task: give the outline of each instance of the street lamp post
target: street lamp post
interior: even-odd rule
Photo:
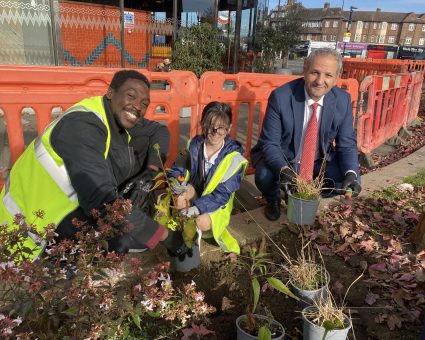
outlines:
[[[349,33],[351,29],[352,17],[353,11],[358,8],[350,5],[350,9],[348,21],[346,33]],[[346,41],[344,41],[343,50],[343,54],[342,52],[343,57],[344,57],[346,45]]]

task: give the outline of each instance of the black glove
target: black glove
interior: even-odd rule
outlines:
[[[296,186],[296,174],[292,169],[288,167],[285,167],[281,170],[279,178],[280,182],[280,189],[286,193],[293,193]]]
[[[124,188],[120,193],[125,199],[130,199],[134,205],[142,206],[146,200],[151,190],[155,184],[153,180],[156,174],[156,172],[149,168],[138,176],[134,178],[129,182],[128,182]]]
[[[348,172],[345,176],[345,178],[342,185],[342,195],[343,193],[344,195],[347,190],[351,189],[352,193],[353,198],[354,197],[358,196],[362,189],[361,185],[360,184],[357,180],[357,176],[356,174],[352,172]]]
[[[163,241],[162,242],[167,249],[168,252],[171,257],[178,257],[180,261],[183,261],[186,255],[187,255],[192,258],[192,249],[189,249],[186,245],[183,239],[182,234],[181,232],[176,231],[168,230],[168,237]]]
[[[131,242],[132,238],[130,235],[126,234],[122,235],[119,235],[108,240],[108,251],[111,251],[110,252],[114,251],[119,254],[127,254],[129,251],[129,243]]]

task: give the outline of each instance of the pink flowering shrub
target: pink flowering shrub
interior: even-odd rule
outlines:
[[[101,218],[99,212],[93,212],[94,216],[99,218],[96,228],[85,222],[73,221],[78,230],[75,240],[66,240],[55,243],[54,225],[41,232],[36,231],[36,221],[43,218],[42,211],[35,212],[35,223],[27,224],[22,216],[16,216],[13,227],[1,226],[0,231],[0,338],[41,339],[59,338],[88,339],[114,338],[119,339],[142,337],[152,338],[159,333],[175,333],[193,323],[202,321],[215,309],[205,304],[203,293],[197,291],[194,283],[178,288],[174,287],[168,272],[169,263],[159,264],[147,273],[141,267],[141,260],[135,257],[121,256],[107,250],[108,245],[106,239],[116,234],[118,225],[125,225],[125,216],[132,210],[130,201],[120,201],[106,207],[106,213]],[[29,231],[46,240],[48,246],[38,259],[31,261],[29,256],[33,250],[21,245],[27,236]]]

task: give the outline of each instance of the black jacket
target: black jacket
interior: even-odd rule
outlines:
[[[148,164],[159,165],[159,161],[153,148],[153,144],[158,143],[163,154],[168,153],[169,133],[167,127],[143,118],[135,127],[128,131],[132,137],[130,144],[128,142],[128,136],[125,130],[119,127],[110,109],[109,102],[104,96],[103,100],[110,128],[111,137],[110,148],[106,161],[104,155],[107,133],[106,127],[95,115],[84,112],[72,112],[61,119],[53,129],[50,138],[51,144],[57,154],[63,159],[73,186],[77,194],[80,206],[63,219],[56,229],[60,239],[73,237],[76,230],[71,222],[74,217],[92,222],[89,216],[92,209],[97,209],[102,211],[105,203],[110,203],[119,197],[119,191],[129,179],[144,171]],[[143,218],[136,220],[140,224],[134,226],[142,231],[139,239],[147,244],[158,228],[158,224],[150,217],[142,214]],[[135,205],[133,209],[139,209]]]

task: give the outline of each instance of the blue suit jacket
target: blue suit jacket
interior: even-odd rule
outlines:
[[[261,158],[270,169],[278,174],[282,167],[288,165],[296,169],[294,162],[295,158],[298,153],[302,135],[305,102],[304,79],[300,78],[283,85],[274,90],[270,95],[259,141],[251,152],[251,158],[254,168]],[[345,174],[348,170],[354,170],[359,176],[359,167],[356,137],[353,127],[353,120],[351,100],[350,95],[344,90],[334,86],[325,96],[324,99],[319,130],[319,153],[321,160],[326,153],[328,162],[337,160],[341,173]],[[332,144],[335,139],[336,147]]]

